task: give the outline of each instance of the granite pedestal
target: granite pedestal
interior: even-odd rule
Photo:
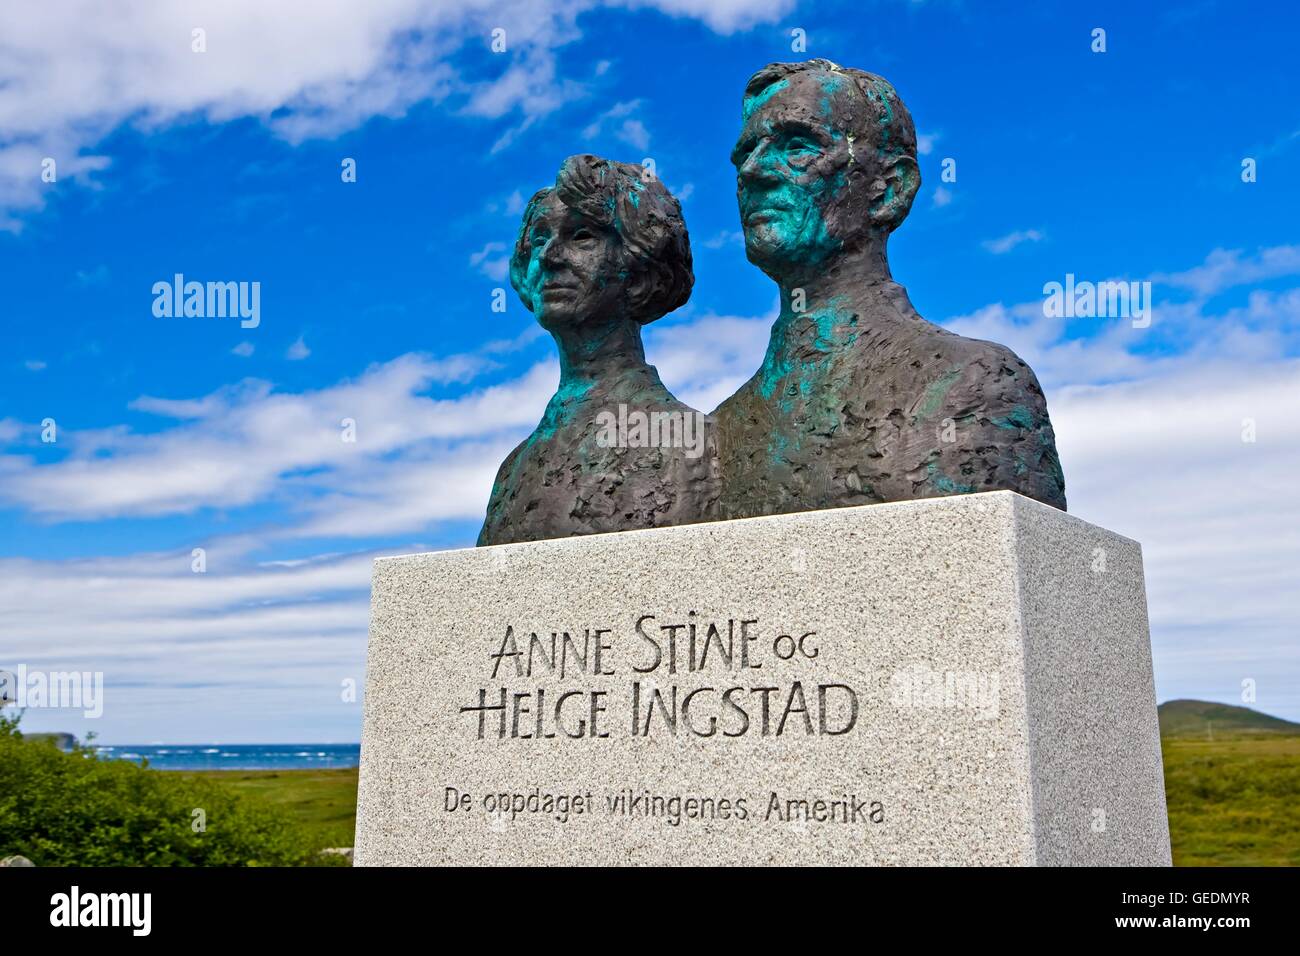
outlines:
[[[357,865],[525,864],[1165,865],[1170,856],[1140,545],[1010,491],[890,504],[381,559],[375,563],[355,856]]]

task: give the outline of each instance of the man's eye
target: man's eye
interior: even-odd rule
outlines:
[[[585,229],[581,229],[574,233],[572,238],[576,241],[593,240],[597,237],[589,230]]]
[[[805,139],[797,139],[790,142],[787,147],[788,153],[797,154],[815,155],[820,153],[821,151],[817,144]]]

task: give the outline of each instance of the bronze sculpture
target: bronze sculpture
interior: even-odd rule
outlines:
[[[950,333],[920,317],[888,269],[887,238],[906,218],[920,184],[913,119],[892,86],[880,76],[818,60],[767,66],[751,77],[744,95],[743,128],[732,157],[747,257],[779,285],[781,306],[762,367],[708,418],[675,400],[645,360],[639,328],[685,303],[693,282],[690,244],[677,200],[639,167],[582,155],[566,159],[553,188],[540,190],[528,204],[510,265],[511,284],[560,349],[561,382],[536,430],[501,464],[479,545],[1006,489],[1065,509],[1064,482],[1044,395],[1031,369],[1007,347]],[[678,421],[677,441],[648,440],[624,428],[626,419]]]
[[[685,523],[715,518],[719,488],[715,450],[703,415],[673,398],[645,359],[640,328],[687,302],[693,282],[690,243],[678,202],[657,179],[645,175],[641,167],[579,154],[564,161],[553,187],[538,191],[528,203],[510,264],[510,282],[541,325],[554,337],[560,356],[560,383],[536,430],[508,456],[498,471],[478,545],[485,545]]]
[[[751,77],[745,92],[743,129],[733,154],[747,257],[780,285],[781,304],[763,367],[716,411],[724,489],[720,516],[734,518],[1008,488],[1064,510],[1064,483],[1043,393],[1029,367],[1004,346],[957,336],[921,318],[890,274],[886,253],[887,236],[905,219],[920,184],[913,120],[892,87],[881,77],[820,60],[770,65]]]

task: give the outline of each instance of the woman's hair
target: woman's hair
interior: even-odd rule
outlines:
[[[552,193],[559,201],[600,225],[612,226],[621,238],[626,254],[626,282],[629,316],[646,325],[686,303],[693,284],[692,258],[688,235],[679,203],[657,178],[644,179],[642,166],[615,162],[587,154],[570,156],[561,166],[554,185],[534,193],[527,206],[510,263],[511,284],[531,310],[532,306],[522,289],[531,253],[529,230],[539,207]]]

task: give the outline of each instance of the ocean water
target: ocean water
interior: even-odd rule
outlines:
[[[345,768],[359,766],[360,743],[345,744],[254,744],[132,745],[96,746],[97,753],[104,758],[127,760],[138,763],[147,760],[150,768],[162,770],[257,770]]]

